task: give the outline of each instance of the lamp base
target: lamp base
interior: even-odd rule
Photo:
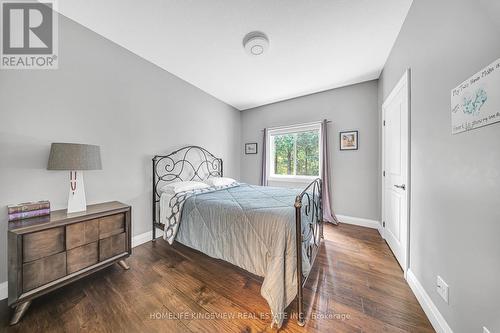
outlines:
[[[83,173],[82,171],[70,171],[70,183],[68,203],[67,213],[70,214],[79,212],[86,211],[86,201],[84,184]]]

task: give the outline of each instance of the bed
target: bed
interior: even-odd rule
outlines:
[[[224,260],[264,278],[260,293],[269,304],[272,316],[272,325],[281,326],[285,317],[285,309],[296,297],[297,301],[297,319],[300,326],[306,325],[303,302],[303,288],[315,259],[323,236],[322,205],[322,184],[320,179],[316,179],[303,189],[291,189],[257,186],[236,182],[190,189],[187,183],[195,181],[207,182],[211,179],[223,179],[223,161],[202,147],[196,146],[186,146],[167,155],[157,155],[152,159],[153,183],[152,205],[153,221],[153,242],[156,238],[156,228],[163,230],[165,239],[171,244],[174,240],[212,257]],[[169,184],[184,186],[185,190],[175,193],[162,191]]]

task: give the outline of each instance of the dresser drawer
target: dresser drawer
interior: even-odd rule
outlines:
[[[125,214],[118,214],[109,216],[99,218],[99,239],[109,238],[110,236],[122,233],[125,231]]]
[[[98,241],[93,243],[87,244],[67,251],[67,273],[70,274],[97,263],[98,261]]]
[[[99,238],[99,220],[97,219],[87,221],[73,224],[66,226],[66,249],[72,249],[89,243],[96,242]]]
[[[23,238],[23,262],[28,262],[52,255],[53,254],[61,252],[65,250],[64,239],[64,227],[59,227],[24,235]]]
[[[22,283],[23,287],[23,292],[26,292],[50,282],[66,275],[66,252],[62,252],[57,254],[33,261],[23,265],[23,274],[22,272],[23,279]]]
[[[126,252],[126,236],[125,232],[120,234],[116,235],[103,239],[99,240],[99,260],[101,261],[122,253]]]

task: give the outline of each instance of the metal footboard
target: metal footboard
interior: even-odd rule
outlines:
[[[296,231],[297,269],[297,320],[299,326],[305,326],[305,319],[303,299],[303,289],[309,275],[304,276],[302,271],[303,257],[310,262],[311,269],[313,265],[323,237],[323,222],[322,199],[322,180],[319,178],[313,181],[297,196],[295,201]],[[307,223],[303,227],[303,222]]]

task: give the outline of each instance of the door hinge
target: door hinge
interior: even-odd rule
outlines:
[[[384,119],[383,123],[383,126],[386,126],[386,121]]]
[[[383,227],[385,227],[385,221],[383,221]]]
[[[385,169],[383,172],[383,177],[387,176],[386,175]]]

